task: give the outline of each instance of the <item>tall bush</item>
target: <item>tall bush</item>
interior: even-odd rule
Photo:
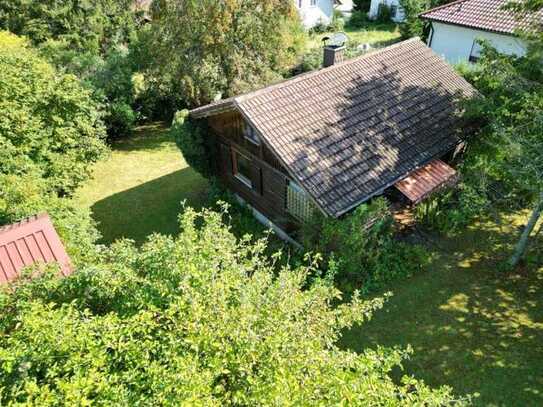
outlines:
[[[34,167],[47,183],[48,189],[60,194],[71,194],[78,185],[89,177],[91,165],[103,156],[107,150],[104,143],[105,133],[100,105],[95,102],[89,90],[83,86],[75,76],[58,72],[26,44],[25,40],[7,32],[0,32],[0,109],[1,113],[0,118],[0,174],[23,173]]]
[[[391,379],[389,371],[403,361],[408,352],[397,349],[368,349],[359,355],[335,345],[343,329],[366,320],[383,304],[382,298],[364,302],[357,296],[351,301],[333,308],[330,304],[340,299],[340,293],[324,279],[308,282],[313,265],[294,268],[286,266],[276,275],[270,260],[262,256],[265,241],[250,244],[245,240],[238,241],[220,221],[221,214],[205,211],[199,215],[188,209],[181,219],[182,232],[177,238],[154,236],[141,250],[126,242],[120,242],[104,253],[102,261],[81,268],[68,278],[56,279],[49,276],[16,285],[18,289],[0,293],[0,390],[3,403],[43,405],[193,405],[212,406],[235,405],[383,405],[394,406],[417,405],[462,405],[466,401],[455,399],[447,387],[433,390],[410,376],[397,381]]]
[[[211,134],[204,131],[205,129],[202,124],[197,124],[190,120],[188,110],[183,110],[176,113],[170,131],[174,138],[184,158],[190,166],[202,175],[208,178],[216,174],[214,165],[216,161],[214,157],[216,153],[215,148]]]
[[[346,290],[351,291],[358,288],[369,290],[376,288],[393,279],[398,277],[411,275],[421,269],[427,261],[426,253],[419,247],[405,244],[395,240],[393,222],[386,199],[377,199],[369,204],[360,205],[354,212],[341,219],[330,218],[319,215],[305,225],[302,234],[304,246],[308,249],[324,254],[328,262],[337,266],[337,282]]]

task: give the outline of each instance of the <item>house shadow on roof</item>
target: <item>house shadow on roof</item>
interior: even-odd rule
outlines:
[[[333,103],[324,102],[321,124],[303,135],[293,139],[296,167],[305,179],[315,186],[310,192],[332,213],[340,214],[389,187],[420,166],[447,153],[462,139],[465,125],[457,111],[462,92],[450,88],[465,86],[463,79],[452,79],[456,83],[451,86],[451,77],[444,79],[445,84],[438,82],[439,73],[433,72],[431,76],[437,79],[429,81],[417,72],[411,72],[412,66],[400,71],[391,64],[380,62],[379,70],[370,76],[355,76],[348,86],[332,96]]]
[[[178,215],[181,211],[181,202],[186,200],[186,204],[199,209],[206,203],[208,195],[208,183],[200,175],[190,168],[180,170],[110,196],[95,203],[91,208],[95,220],[99,222],[98,228],[102,235],[101,243],[109,244],[118,239],[125,238],[132,239],[138,244],[144,243],[148,236],[154,233],[173,235],[178,234]]]

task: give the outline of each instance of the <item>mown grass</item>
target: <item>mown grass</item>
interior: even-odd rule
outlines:
[[[457,394],[480,393],[474,404],[489,406],[543,406],[543,259],[543,236],[532,242],[529,257],[532,262],[513,274],[500,271],[504,260],[511,252],[511,245],[518,236],[519,225],[526,220],[525,216],[505,216],[500,223],[487,221],[476,224],[455,238],[432,237],[428,244],[433,254],[433,261],[428,272],[417,275],[410,280],[399,282],[387,288],[395,294],[382,311],[375,313],[373,320],[346,333],[342,340],[343,346],[358,350],[379,345],[404,347],[411,345],[414,350],[413,358],[405,363],[405,373],[422,379],[434,386],[446,384],[451,385]]]
[[[161,123],[138,127],[133,136],[116,142],[112,146],[111,156],[94,167],[93,179],[78,191],[75,198],[80,204],[91,208],[94,219],[99,222],[99,229],[103,236],[102,243],[109,243],[121,238],[130,238],[140,244],[152,233],[174,234],[178,232],[177,216],[181,210],[181,201],[186,201],[188,205],[199,208],[207,202],[208,182],[187,165],[166,128]]]
[[[388,45],[400,40],[400,34],[397,23],[387,23],[367,22],[365,26],[361,28],[354,28],[347,26],[342,30],[348,35],[349,42],[360,43],[360,44],[369,43],[372,47],[376,48]],[[311,34],[308,43],[308,48],[311,49],[323,46],[322,45],[322,38],[334,34],[331,32],[329,33]]]

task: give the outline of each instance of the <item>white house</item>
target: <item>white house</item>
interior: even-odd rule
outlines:
[[[334,8],[334,0],[294,0],[298,9],[304,27],[311,28],[321,23],[327,25],[332,21]]]
[[[378,17],[380,5],[384,5],[389,7],[391,11],[391,19],[395,22],[402,22],[405,18],[405,14],[403,9],[400,4],[400,0],[371,0],[370,9],[368,15],[370,19],[374,19]]]
[[[480,56],[481,48],[477,40],[486,40],[499,51],[505,54],[523,56],[526,51],[526,43],[516,35],[517,30],[521,30],[529,27],[536,22],[533,18],[518,19],[512,11],[501,9],[509,0],[461,0],[435,8],[421,14],[421,18],[430,22],[431,30],[428,39],[428,45],[438,54],[445,58],[448,62],[453,64],[466,61],[475,62]],[[543,12],[539,12],[535,18],[540,24],[543,20]]]

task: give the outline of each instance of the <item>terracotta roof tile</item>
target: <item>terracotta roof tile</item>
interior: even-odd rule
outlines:
[[[459,0],[430,10],[421,14],[421,18],[452,24],[460,25],[473,28],[501,33],[512,34],[517,30],[527,29],[533,24],[543,24],[543,11],[539,11],[535,16],[520,18],[511,10],[504,10],[502,7],[509,3],[509,0]]]
[[[231,109],[239,109],[260,133],[261,137],[283,162],[290,173],[329,215],[337,217],[390,186],[420,166],[450,150],[459,142],[456,98],[472,96],[476,91],[444,61],[418,39],[412,39],[381,50],[244,95],[223,101],[220,105],[221,112],[227,105]],[[218,113],[214,104],[190,111],[193,117],[199,118]]]

